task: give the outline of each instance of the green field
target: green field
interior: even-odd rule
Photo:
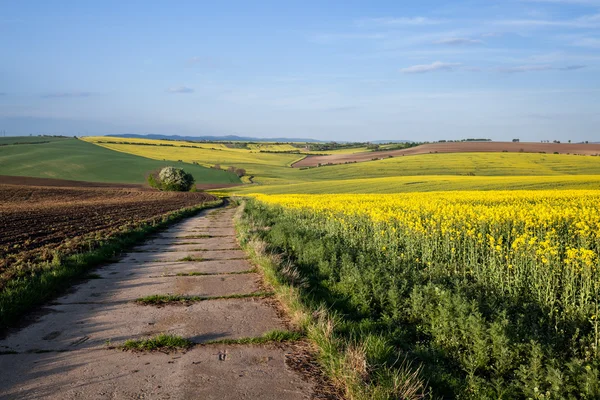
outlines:
[[[69,138],[58,136],[13,136],[11,137],[0,137],[0,146],[9,145],[31,144],[35,144],[45,142],[52,142],[65,140]]]
[[[116,152],[78,139],[60,139],[50,141],[49,143],[0,146],[0,175],[21,176],[75,180],[82,181],[114,183],[145,183],[145,175],[149,172],[168,165],[184,168],[193,175],[197,183],[240,183],[239,178],[235,174],[171,160],[165,161],[154,160],[120,152]],[[27,137],[27,139],[47,139],[45,138]],[[24,141],[20,136],[17,141]]]

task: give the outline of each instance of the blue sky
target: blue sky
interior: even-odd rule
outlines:
[[[66,133],[70,134],[157,133],[187,135],[230,134],[264,137],[307,137],[328,140],[366,140],[387,139],[431,140],[482,137],[495,139],[600,141],[600,0],[484,0],[399,2],[395,1],[101,1],[0,1],[0,129],[10,134]]]

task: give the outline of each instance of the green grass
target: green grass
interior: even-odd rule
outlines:
[[[122,350],[129,351],[186,350],[194,346],[194,343],[187,339],[182,337],[162,333],[150,339],[128,340],[121,345],[116,347]],[[275,342],[280,343],[298,340],[302,338],[302,333],[292,331],[272,330],[258,337],[251,337],[236,339],[222,339],[210,341],[202,344],[207,345],[218,344],[227,345],[253,345],[271,343]],[[7,352],[5,354],[17,354]]]
[[[128,340],[118,348],[123,350],[138,351],[176,350],[185,350],[190,348],[195,344],[187,339],[177,336],[165,334],[164,333],[148,339],[134,340]]]
[[[242,245],[262,271],[265,279],[274,288],[276,297],[284,306],[293,326],[305,337],[316,345],[317,353],[317,360],[324,372],[349,399],[364,400],[399,398],[410,400],[425,399],[421,395],[427,387],[420,374],[420,370],[414,368],[408,361],[397,358],[391,368],[382,362],[385,354],[389,349],[380,337],[359,331],[349,335],[340,335],[337,331],[343,328],[343,314],[336,314],[336,302],[328,304],[314,297],[323,295],[320,285],[327,282],[323,281],[314,288],[295,274],[299,271],[296,265],[290,264],[284,255],[261,238],[262,229],[255,229],[263,226],[262,222],[254,218],[255,210],[249,210],[245,202],[241,204],[244,211],[236,220],[236,226]],[[368,333],[369,325],[362,327]]]
[[[258,291],[260,292],[256,292],[245,294],[237,294],[218,296],[195,296],[173,295],[152,295],[143,297],[136,300],[136,303],[143,305],[153,305],[182,304],[186,304],[210,300],[237,299],[245,298],[266,297],[272,296],[273,292]]]
[[[83,253],[58,256],[54,262],[44,264],[37,272],[11,280],[0,292],[0,331],[12,324],[23,314],[66,290],[79,279],[88,277],[91,269],[111,259],[122,251],[133,247],[146,239],[148,235],[159,231],[183,218],[197,214],[201,210],[221,203],[206,203],[196,207],[179,210],[166,215],[158,222],[154,224],[140,224],[111,238],[102,240],[98,247],[88,252]]]
[[[182,162],[155,160],[110,150],[78,139],[61,139],[41,144],[0,146],[0,175],[24,176],[110,183],[134,183],[141,184],[145,183],[145,177],[148,172],[170,165],[182,168],[193,175],[197,183],[240,183],[239,178],[234,174]]]
[[[252,337],[236,339],[219,339],[207,342],[204,344],[254,344],[252,345],[271,343],[275,342],[279,343],[284,342],[295,341],[299,340],[303,337],[302,333],[296,331],[292,331],[272,330],[258,337]]]

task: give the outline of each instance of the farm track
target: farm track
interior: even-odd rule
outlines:
[[[305,368],[307,353],[305,343],[270,343],[254,345],[206,343],[212,341],[258,337],[274,329],[287,330],[287,321],[274,299],[256,295],[265,291],[261,277],[247,259],[239,258],[241,250],[236,239],[232,219],[235,208],[222,208],[209,211],[175,225],[139,246],[119,261],[97,270],[98,278],[80,284],[70,293],[49,304],[28,326],[12,332],[0,342],[0,367],[3,372],[0,398],[20,399],[131,398],[164,399],[310,399],[320,387],[319,379],[308,378],[297,370]],[[195,344],[186,351],[129,352],[118,348],[126,339],[144,339],[162,333],[184,336]],[[191,241],[208,252],[223,252],[218,260],[161,262],[156,260],[171,257],[173,248],[179,249],[178,256],[195,255],[184,246]],[[141,304],[135,300],[150,295],[198,296],[209,300],[158,306]],[[184,236],[199,236],[193,240]]]
[[[292,167],[298,168],[305,167],[315,167],[320,165],[339,164],[369,161],[383,159],[391,157],[437,153],[493,152],[509,152],[550,153],[588,155],[600,155],[600,144],[584,144],[548,143],[492,142],[450,142],[448,143],[438,143],[426,144],[411,148],[398,150],[376,151],[358,153],[326,155],[322,156],[308,156],[301,160],[292,164]]]
[[[46,250],[50,251],[65,243],[74,248],[91,239],[90,234],[96,239],[108,237],[122,226],[153,220],[169,212],[213,200],[213,196],[202,193],[171,193],[105,188],[67,188],[29,187],[9,185],[0,185],[0,262],[0,273],[13,264],[30,260]]]

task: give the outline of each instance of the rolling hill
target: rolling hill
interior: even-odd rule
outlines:
[[[170,165],[183,168],[194,176],[198,184],[233,184],[240,183],[239,178],[234,174],[174,160],[155,160],[121,152],[114,151],[77,139],[68,138],[52,140],[46,143],[34,144],[8,144],[10,138],[5,138],[6,145],[0,147],[0,175],[19,176],[75,180],[80,181],[117,183],[132,183],[141,184],[145,182],[145,177],[148,172]],[[31,137],[30,142],[34,139],[45,139]],[[21,142],[23,138],[16,138]]]

